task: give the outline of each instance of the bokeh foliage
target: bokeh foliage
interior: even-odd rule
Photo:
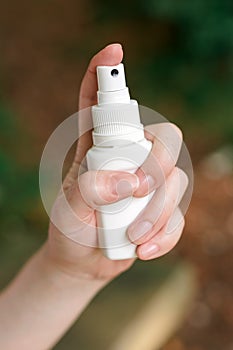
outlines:
[[[148,55],[142,55],[141,63],[134,67],[129,67],[130,77],[135,77],[135,83],[130,87],[137,91],[139,96],[146,96],[146,101],[155,108],[161,99],[167,99],[169,105],[171,96],[178,97],[181,101],[182,106],[179,116],[180,120],[192,127],[198,125],[222,136],[226,140],[233,140],[233,108],[231,103],[233,91],[233,2],[228,0],[205,0],[189,1],[181,0],[175,1],[171,0],[125,1],[121,0],[116,3],[104,0],[96,9],[101,25],[106,26],[113,21],[119,21],[131,19],[135,25],[136,40],[143,46],[145,40],[150,47]],[[150,26],[153,30],[147,33],[150,40],[140,35],[140,26],[144,35],[143,26],[148,26],[148,23],[157,23],[157,27]],[[155,43],[161,40],[160,45]]]
[[[1,277],[0,286],[8,280],[13,272],[35,249],[46,235],[39,231],[43,228],[43,224],[37,225],[40,220],[36,219],[39,196],[38,175],[37,168],[27,168],[17,157],[17,151],[20,147],[20,143],[27,137],[22,129],[17,124],[11,113],[2,102],[0,105],[0,234],[1,246],[0,263],[5,267],[1,271]]]

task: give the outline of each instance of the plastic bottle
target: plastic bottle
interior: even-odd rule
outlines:
[[[98,104],[92,107],[92,116],[94,129],[92,133],[93,139],[93,146],[87,153],[87,164],[89,170],[111,170],[126,171],[134,173],[146,159],[151,149],[152,145],[144,136],[143,126],[140,121],[139,109],[137,101],[130,99],[129,91],[126,85],[123,63],[116,66],[97,66],[98,90],[97,94],[98,100]],[[136,245],[130,242],[126,234],[127,228],[149,201],[153,193],[141,198],[130,197],[111,204],[104,205],[98,208],[97,213],[97,224],[99,245],[103,250],[104,255],[110,259],[115,260],[127,259],[136,257]]]

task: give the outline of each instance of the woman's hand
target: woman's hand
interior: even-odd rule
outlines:
[[[153,144],[152,151],[142,166],[137,170],[136,174],[114,171],[88,171],[78,176],[81,163],[92,143],[90,131],[79,138],[74,162],[63,184],[63,190],[55,202],[52,212],[61,231],[51,222],[48,240],[43,246],[25,265],[7,288],[1,293],[0,300],[0,348],[7,350],[18,348],[27,350],[32,349],[36,350],[52,348],[55,344],[77,318],[95,295],[109,281],[132,265],[134,259],[115,261],[108,260],[97,246],[97,240],[95,207],[102,204],[111,203],[132,195],[140,197],[156,189],[155,193],[147,206],[130,226],[128,230],[128,237],[137,244],[137,253],[139,258],[145,260],[154,258],[164,254],[173,248],[180,236],[184,225],[184,221],[178,205],[187,185],[187,177],[182,171],[175,167],[182,143],[181,133],[177,127],[169,123],[150,126],[146,128],[145,135]],[[98,53],[91,61],[82,83],[80,94],[80,109],[96,104],[96,65],[116,65],[121,62],[123,54],[121,45],[115,44],[107,47]],[[79,244],[66,237],[64,233],[68,233]]]
[[[83,245],[74,242],[59,231],[52,222],[50,226],[47,253],[51,262],[67,273],[80,278],[101,280],[105,283],[130,267],[135,259],[112,261],[103,256],[102,252],[97,246],[96,219],[95,210],[96,206],[114,202],[132,195],[140,197],[156,189],[156,192],[148,205],[130,226],[128,230],[129,238],[138,245],[137,254],[140,259],[147,260],[163,255],[173,248],[179,239],[184,226],[184,220],[178,206],[187,185],[187,176],[179,169],[175,167],[179,154],[182,142],[182,136],[180,130],[172,124],[165,123],[150,126],[146,128],[145,135],[153,144],[152,150],[146,161],[135,174],[119,171],[88,171],[78,176],[80,165],[92,143],[91,132],[86,133],[79,139],[74,162],[63,184],[65,196],[58,197],[54,206],[53,212],[60,224],[59,226],[64,228],[63,232],[73,232],[75,227],[76,237],[80,237],[80,242],[87,242]],[[121,62],[123,55],[122,47],[118,44],[113,44],[106,47],[92,58],[81,85],[79,104],[80,109],[96,104],[97,87],[96,66],[101,65],[116,65]],[[75,215],[65,206],[66,199]]]

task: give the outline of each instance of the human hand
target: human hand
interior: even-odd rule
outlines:
[[[64,182],[63,187],[65,197],[73,211],[77,216],[75,223],[62,204],[64,197],[58,197],[53,208],[64,229],[62,234],[52,222],[50,226],[47,250],[49,259],[61,269],[74,276],[107,282],[130,267],[135,259],[112,261],[103,256],[102,252],[97,246],[95,206],[114,202],[132,195],[140,197],[157,188],[156,192],[151,201],[135,221],[128,229],[129,238],[138,245],[137,250],[138,257],[143,260],[151,259],[164,254],[173,248],[179,239],[184,225],[183,217],[177,207],[187,185],[187,177],[182,171],[175,167],[182,143],[182,136],[178,128],[170,123],[153,125],[146,128],[145,136],[154,143],[151,153],[136,175],[125,172],[109,171],[87,171],[78,177],[79,169],[87,151],[92,145],[91,132],[84,133],[79,139],[74,162]],[[101,65],[116,65],[121,62],[123,55],[122,47],[118,44],[113,44],[105,48],[92,58],[81,85],[79,103],[79,108],[83,109],[96,104],[97,87],[96,66]],[[74,242],[66,237],[63,233],[69,231],[69,226],[75,227],[78,235],[85,237],[87,244],[83,245]],[[121,186],[122,181],[130,184],[130,186]],[[139,221],[146,221],[146,224],[139,224]],[[153,184],[150,179],[156,179]],[[140,232],[135,231],[137,226]],[[150,178],[145,176],[150,174]],[[171,234],[166,234],[169,230]]]

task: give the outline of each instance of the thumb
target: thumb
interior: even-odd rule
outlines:
[[[96,54],[91,60],[88,67],[81,84],[79,99],[79,110],[81,110],[96,104],[97,102],[97,82],[96,67],[102,65],[115,65],[119,64],[122,60],[123,56],[123,52],[121,44],[115,43],[117,44],[111,44],[107,46]],[[87,151],[92,145],[91,131],[86,132],[86,130],[90,130],[91,121],[91,117],[90,113],[83,113],[79,119],[78,124],[80,137],[79,138],[76,152],[75,161],[76,163],[80,164],[84,158]]]
[[[51,221],[59,230],[61,232],[70,238],[77,241],[77,236],[79,240],[79,244],[81,239],[81,241],[88,245],[95,240],[96,233],[96,218],[95,211],[100,206],[116,202],[122,199],[129,197],[138,188],[139,180],[135,174],[121,171],[107,171],[101,170],[99,171],[89,171],[81,175],[78,180],[74,182],[72,186],[66,190],[66,193],[62,190],[54,204],[51,215]]]

